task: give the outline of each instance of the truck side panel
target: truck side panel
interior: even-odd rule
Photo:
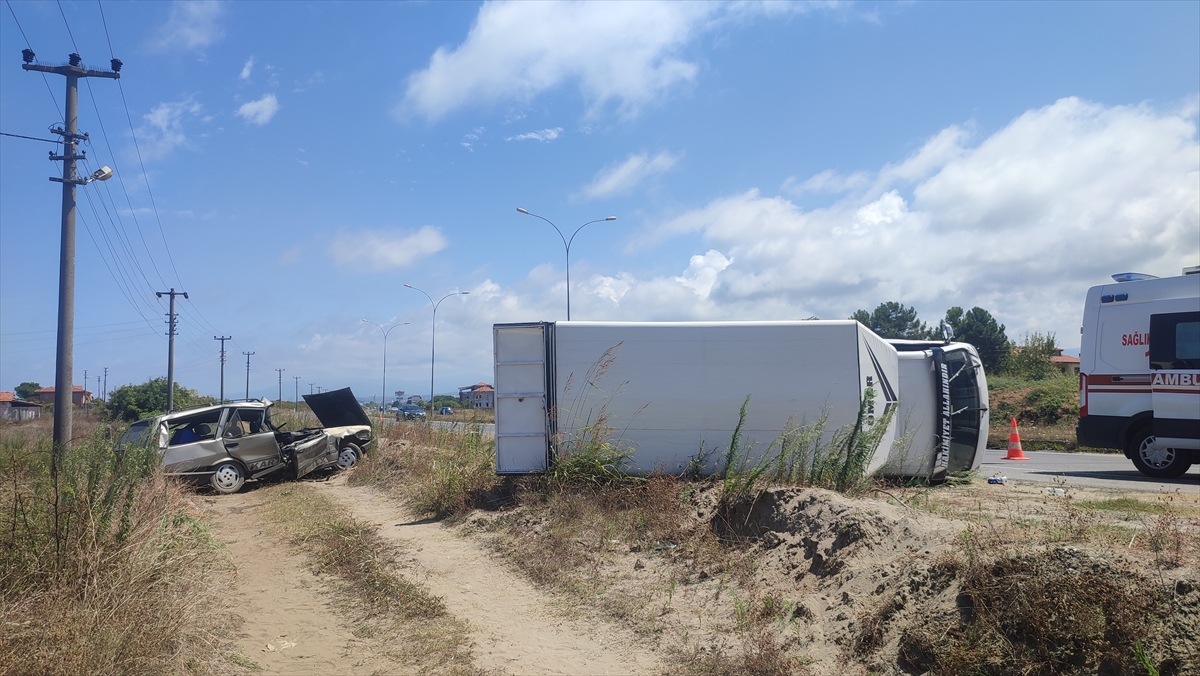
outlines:
[[[631,451],[631,471],[679,473],[695,458],[705,458],[704,471],[717,469],[721,452],[727,449],[744,399],[751,396],[741,441],[757,457],[766,451],[793,415],[799,423],[815,421],[828,408],[827,436],[840,427],[854,422],[868,375],[876,385],[882,372],[894,390],[897,378],[896,351],[882,341],[859,340],[861,325],[851,321],[825,322],[630,323],[559,322],[555,326],[556,445],[565,450],[599,420],[612,428],[612,440]],[[860,345],[869,345],[880,367],[864,371],[859,363],[872,363],[870,354],[860,355]],[[880,446],[885,457],[892,440],[889,435]],[[876,406],[889,404],[879,395]]]

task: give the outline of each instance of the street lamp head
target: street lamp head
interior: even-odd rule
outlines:
[[[609,216],[604,220],[609,221],[613,221],[617,219],[617,217],[615,216]]]
[[[416,288],[411,285],[411,284],[406,283],[402,286],[409,288]]]
[[[90,180],[108,181],[114,174],[113,171],[109,166],[103,166],[91,175]]]
[[[524,214],[529,215],[530,215],[528,211],[526,209],[519,207],[517,207],[517,211]]]
[[[468,295],[471,293],[468,291],[463,291],[459,293],[461,294],[459,295]]]

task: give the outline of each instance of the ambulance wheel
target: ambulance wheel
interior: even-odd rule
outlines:
[[[209,482],[216,492],[223,494],[233,494],[239,491],[245,483],[245,473],[240,464],[230,461],[219,464]]]
[[[1191,467],[1186,451],[1159,445],[1149,426],[1145,427],[1133,433],[1129,443],[1129,455],[1137,469],[1144,475],[1154,478],[1175,478],[1184,474]]]
[[[338,467],[344,470],[352,468],[358,461],[361,456],[361,451],[358,446],[353,443],[347,443],[339,452],[337,463]]]

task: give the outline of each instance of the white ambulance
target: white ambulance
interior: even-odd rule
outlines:
[[[1076,437],[1081,446],[1121,449],[1143,475],[1167,479],[1185,473],[1192,464],[1200,463],[1200,266],[1185,268],[1181,277],[1160,278],[1134,273],[1113,274],[1114,283],[1094,287],[1088,290],[1083,318],[1080,359],[1080,408]]]

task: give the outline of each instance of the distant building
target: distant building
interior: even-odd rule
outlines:
[[[490,409],[494,408],[495,402],[495,389],[490,385],[484,382],[480,382],[475,385],[460,387],[459,392],[460,403],[467,407],[474,408],[481,408]]]
[[[26,401],[16,398],[13,391],[0,392],[0,418],[17,421],[31,419],[40,417],[41,407],[39,403]]]
[[[73,386],[72,400],[75,406],[82,406],[91,403],[93,396],[91,392],[85,390],[83,386]],[[51,386],[42,388],[36,391],[37,395],[41,404],[53,404],[55,396],[55,388]]]
[[[1054,353],[1050,359],[1053,365],[1065,375],[1069,375],[1078,376],[1080,368],[1080,358],[1062,354],[1062,348],[1055,348]]]
[[[406,404],[413,405],[420,405],[424,403],[423,397],[419,394],[415,394],[409,396],[406,401]]]

